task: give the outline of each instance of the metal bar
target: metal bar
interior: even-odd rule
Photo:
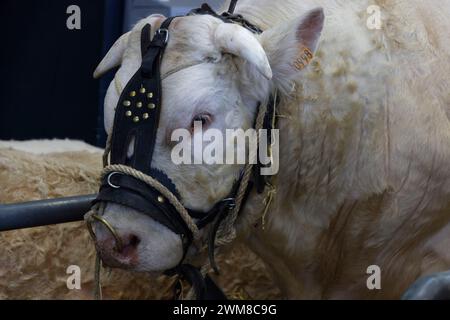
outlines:
[[[4,204],[0,205],[0,232],[5,231],[25,228],[29,228],[71,222],[83,220],[84,214],[90,209],[92,201],[96,198],[96,195],[79,196],[53,199],[11,204]]]
[[[450,271],[438,273],[423,277],[416,281],[405,293],[402,298],[404,300],[450,300]]]

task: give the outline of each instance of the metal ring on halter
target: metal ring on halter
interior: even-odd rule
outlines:
[[[121,252],[123,248],[123,244],[122,241],[117,232],[111,225],[111,224],[102,217],[97,215],[98,214],[92,214],[90,218],[88,219],[87,220],[87,226],[90,234],[94,241],[96,240],[96,236],[92,225],[93,220],[95,220],[103,224],[113,236],[115,239],[115,249],[119,252]]]
[[[112,172],[108,175],[107,182],[110,187],[111,187],[115,189],[119,189],[120,187],[121,186],[114,185],[111,181],[111,177],[116,174],[121,174],[123,173],[116,172]]]

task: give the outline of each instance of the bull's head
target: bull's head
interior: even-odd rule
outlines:
[[[174,144],[171,137],[173,131],[182,128],[189,130],[195,135],[194,122],[201,121],[203,130],[213,128],[225,133],[226,129],[247,129],[253,126],[258,101],[265,101],[275,88],[285,93],[289,91],[292,83],[301,76],[302,66],[298,64],[302,48],[308,48],[314,53],[323,26],[324,16],[321,9],[316,9],[300,14],[298,18],[267,30],[257,36],[239,25],[226,23],[211,15],[197,15],[176,18],[169,27],[170,37],[161,66],[162,90],[163,99],[152,162],[152,167],[166,173],[176,186],[182,203],[185,207],[205,212],[229,194],[242,169],[242,165],[220,164],[178,165],[173,162],[171,157]],[[140,271],[159,272],[176,266],[183,257],[183,248],[180,236],[147,215],[128,207],[112,203],[107,203],[102,217],[115,229],[124,246],[118,250],[115,245],[116,240],[103,224],[95,223],[96,245],[103,260],[109,265]],[[159,15],[153,15],[140,21],[132,30],[118,39],[95,71],[96,78],[116,66],[120,66],[107,92],[104,109],[106,132],[111,135],[116,105],[125,85],[141,65],[141,31],[147,23],[156,31],[165,18]],[[187,255],[195,252],[192,248]]]

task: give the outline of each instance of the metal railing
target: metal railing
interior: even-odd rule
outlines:
[[[0,232],[18,229],[35,227],[79,221],[83,220],[84,214],[90,209],[92,201],[96,198],[96,195],[90,195],[35,201],[22,203],[8,204],[0,205]],[[408,289],[402,297],[402,300],[450,300],[450,271],[430,275],[419,279]]]

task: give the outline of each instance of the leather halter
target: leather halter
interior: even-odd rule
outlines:
[[[148,23],[141,31],[141,47],[142,63],[139,69],[128,82],[120,96],[116,109],[111,140],[111,150],[110,163],[124,165],[137,170],[155,179],[163,185],[176,197],[180,200],[180,195],[175,184],[171,180],[166,173],[152,167],[153,156],[162,104],[161,75],[160,67],[169,38],[169,26],[175,17],[170,17],[164,21],[151,40],[151,27]],[[103,202],[110,202],[134,209],[151,217],[181,237],[183,244],[184,253],[179,265],[173,269],[165,272],[170,275],[177,273],[184,275],[193,282],[199,282],[199,272],[193,270],[191,266],[182,264],[188,249],[193,239],[193,235],[179,213],[171,203],[165,200],[157,190],[149,185],[131,176],[116,172],[112,172],[103,178],[99,194],[94,203]],[[201,229],[212,223],[208,246],[211,265],[216,269],[214,259],[214,243],[216,231],[221,222],[234,207],[237,193],[242,178],[238,178],[229,195],[214,205],[211,210],[205,212],[197,211],[186,208],[190,216],[195,219],[197,227]],[[220,15],[214,12],[207,4],[203,4],[201,8],[192,10],[188,15],[195,15],[206,14],[218,18],[227,23],[236,23],[255,33],[259,33],[263,31],[245,20],[242,16],[233,14],[234,6],[236,1],[232,1],[233,10]],[[255,174],[247,189],[247,196],[255,184],[257,193],[263,193],[265,185],[265,178],[259,175],[259,164],[254,169]],[[268,107],[264,128],[271,130],[274,126],[275,106],[273,100]],[[128,155],[130,143],[134,146],[132,156]]]

